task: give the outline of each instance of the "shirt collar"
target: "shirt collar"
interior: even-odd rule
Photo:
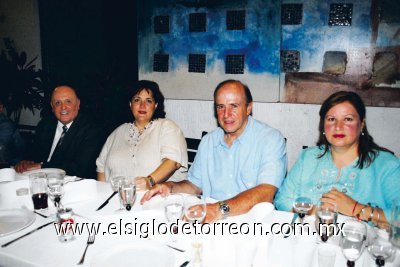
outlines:
[[[57,126],[57,127],[61,129],[63,129],[64,124],[62,124],[59,120]],[[67,124],[66,125],[68,129],[68,131],[71,126],[73,122],[74,121],[71,122]]]
[[[250,114],[248,117],[248,120],[244,130],[240,136],[234,141],[234,143],[236,142],[243,143],[248,137],[252,127],[253,127],[254,120]],[[220,127],[218,127],[217,132],[218,133],[216,137],[216,142],[214,142],[214,146],[226,146],[226,144],[224,140],[224,132],[222,128]]]

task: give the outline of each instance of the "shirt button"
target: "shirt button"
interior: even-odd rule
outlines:
[[[229,177],[233,177],[233,175],[231,174],[229,174]]]

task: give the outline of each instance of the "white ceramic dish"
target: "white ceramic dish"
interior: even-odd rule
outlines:
[[[2,209],[0,212],[0,237],[8,235],[19,231],[31,225],[35,220],[35,216],[33,212],[26,209]]]

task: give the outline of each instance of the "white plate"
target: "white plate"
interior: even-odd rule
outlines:
[[[93,257],[90,266],[93,267],[107,267],[111,266],[128,267],[134,266],[149,267],[169,267],[175,265],[175,257],[173,252],[165,245],[150,241],[144,240],[142,241],[135,241],[131,243],[123,244],[110,248],[106,251],[103,251]]]
[[[28,175],[41,172],[48,173],[60,173],[64,175],[66,175],[66,172],[64,170],[56,168],[41,168],[43,169],[39,169],[23,172],[22,175],[26,176],[30,176]]]
[[[0,210],[0,237],[14,233],[19,231],[27,227],[32,224],[35,220],[35,216],[33,212],[26,209],[3,209],[5,210]]]

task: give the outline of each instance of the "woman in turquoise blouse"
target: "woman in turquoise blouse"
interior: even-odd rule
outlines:
[[[375,144],[368,132],[365,119],[366,111],[365,106],[359,95],[353,92],[340,91],[335,93],[325,100],[320,109],[319,138],[317,146],[303,150],[299,158],[288,174],[276,196],[275,203],[277,209],[291,211],[294,199],[299,196],[311,196],[315,204],[319,201],[333,203],[337,205],[339,213],[349,216],[357,216],[363,220],[378,224],[390,221],[390,212],[393,201],[400,195],[400,160],[388,150]]]

